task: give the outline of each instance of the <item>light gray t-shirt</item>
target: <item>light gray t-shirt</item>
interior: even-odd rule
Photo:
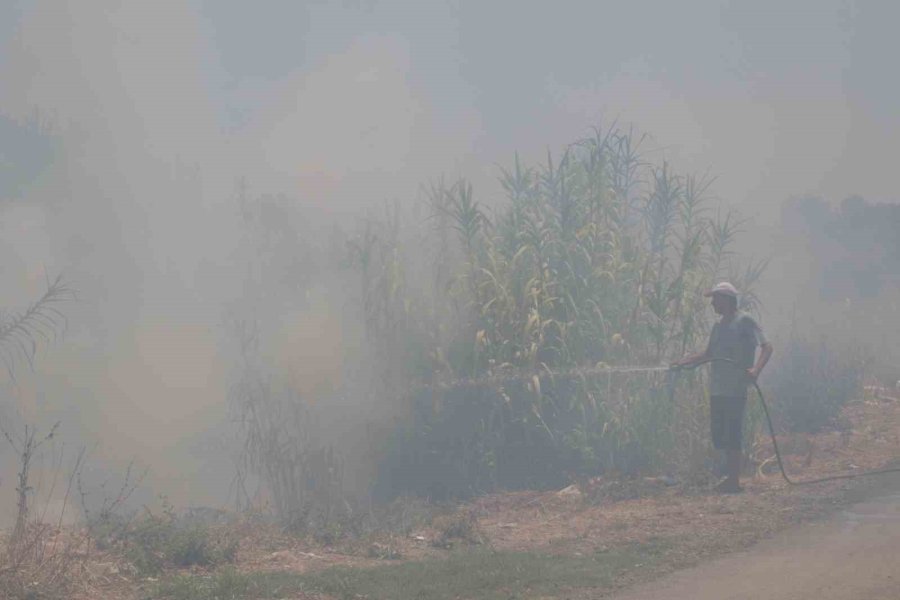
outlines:
[[[757,322],[747,313],[738,312],[727,322],[718,321],[711,330],[707,354],[713,358],[729,358],[737,364],[718,361],[711,362],[710,383],[710,396],[745,396],[750,379],[745,370],[754,366],[756,347],[767,343],[766,337]]]

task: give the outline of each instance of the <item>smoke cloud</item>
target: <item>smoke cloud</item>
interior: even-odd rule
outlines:
[[[392,2],[276,3],[266,11],[242,2],[18,2],[0,11],[0,155],[3,159],[0,199],[0,286],[7,311],[22,308],[44,291],[47,278],[63,272],[79,298],[65,307],[69,325],[63,342],[41,349],[34,372],[22,369],[3,386],[4,421],[61,422],[69,443],[90,445],[96,463],[113,471],[135,458],[149,469],[148,487],[183,503],[221,505],[234,472],[215,442],[225,427],[237,353],[228,319],[252,297],[257,307],[278,307],[265,350],[273,365],[285,365],[295,386],[306,392],[337,384],[347,355],[358,350],[359,334],[343,312],[341,286],[326,286],[298,301],[280,301],[277,287],[253,287],[253,252],[241,198],[287,198],[287,217],[305,229],[299,249],[328,247],[336,227],[351,228],[394,201],[410,205],[429,178],[467,176],[486,203],[497,195],[496,165],[507,165],[518,150],[526,161],[539,160],[604,123],[633,123],[650,134],[646,149],[684,171],[717,174],[716,195],[751,218],[743,247],[749,256],[773,259],[766,310],[782,317],[790,312],[792,290],[782,287],[798,266],[784,261],[797,243],[771,233],[780,227],[781,203],[791,196],[814,195],[837,201],[855,193],[877,201],[897,201],[892,166],[900,150],[900,82],[889,74],[898,43],[890,28],[900,15],[894,3],[801,2],[785,8],[781,3],[640,3],[614,8],[591,2],[565,10],[547,5]]]

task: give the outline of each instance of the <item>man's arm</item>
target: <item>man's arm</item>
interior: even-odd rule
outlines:
[[[748,369],[748,373],[752,379],[756,380],[769,360],[773,352],[773,345],[767,341],[760,346],[760,353],[755,365],[752,368]]]
[[[672,363],[672,366],[677,367],[690,367],[705,360],[709,357],[709,348],[708,348],[702,352],[690,355]]]
[[[760,348],[760,352],[758,357],[754,366],[747,370],[748,374],[752,380],[756,380],[769,360],[773,352],[772,344],[768,340],[759,324],[751,320],[753,328],[753,333]]]

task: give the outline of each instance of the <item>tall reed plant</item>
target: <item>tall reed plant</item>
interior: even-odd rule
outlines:
[[[741,288],[753,309],[752,288],[766,267],[736,260],[733,245],[742,224],[733,213],[719,211],[711,197],[711,177],[679,175],[669,164],[651,165],[640,156],[641,141],[632,131],[611,128],[576,142],[557,157],[549,153],[541,165],[524,166],[517,155],[511,168],[500,174],[504,198],[480,202],[468,181],[435,182],[426,190],[429,231],[413,252],[371,253],[359,262],[364,306],[392,307],[393,321],[367,311],[365,322],[385,355],[409,353],[408,343],[415,343],[421,369],[404,372],[408,410],[382,465],[379,487],[387,493],[411,490],[432,495],[462,495],[495,488],[555,485],[573,475],[701,468],[707,446],[705,404],[688,398],[704,395],[700,376],[679,387],[677,402],[669,403],[658,375],[610,374],[604,368],[617,365],[660,365],[704,344],[710,323],[702,291],[726,276]],[[428,259],[431,287],[404,285],[399,276],[413,269],[393,263],[411,264]],[[355,247],[366,246],[369,233],[364,231]],[[396,298],[385,290],[401,290]]]

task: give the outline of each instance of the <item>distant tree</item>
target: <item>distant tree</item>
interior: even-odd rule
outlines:
[[[833,208],[820,198],[806,197],[790,200],[783,206],[782,221],[786,231],[792,234],[806,236],[812,255],[816,257],[814,268],[819,290],[823,298],[836,300],[873,297],[888,289],[900,289],[900,205],[883,203],[870,203],[862,197],[854,195],[843,200],[839,207]]]

